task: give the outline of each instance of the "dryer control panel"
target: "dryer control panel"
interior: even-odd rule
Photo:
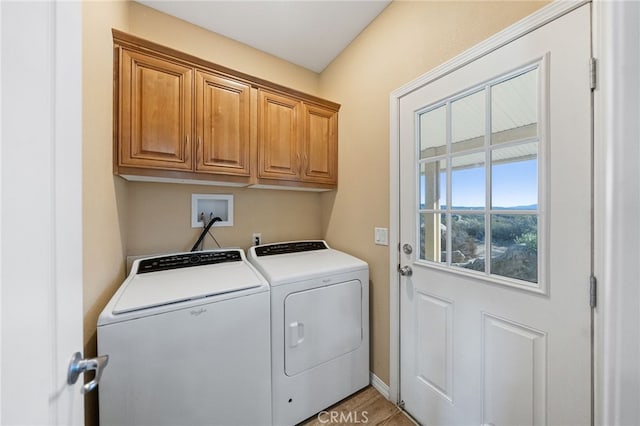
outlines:
[[[140,274],[188,267],[214,264],[228,262],[235,262],[242,261],[242,257],[239,250],[227,250],[225,251],[209,251],[179,254],[158,257],[141,260],[138,269],[135,273]]]
[[[257,257],[263,256],[276,255],[319,250],[328,249],[328,247],[324,241],[318,240],[312,240],[308,241],[300,241],[280,243],[259,246],[255,247],[255,252]]]

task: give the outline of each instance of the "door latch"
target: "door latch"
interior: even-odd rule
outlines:
[[[401,276],[405,276],[408,277],[412,276],[412,269],[411,267],[407,265],[400,267],[400,265],[398,265],[398,272],[399,272]]]

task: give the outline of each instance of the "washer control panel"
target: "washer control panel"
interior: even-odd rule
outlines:
[[[228,250],[224,251],[210,251],[179,254],[158,257],[141,260],[136,274],[140,274],[182,268],[229,262],[233,262],[242,261],[242,257],[239,250]]]
[[[324,241],[318,240],[312,240],[310,241],[302,241],[279,243],[259,246],[255,247],[255,252],[257,257],[284,254],[329,249]]]

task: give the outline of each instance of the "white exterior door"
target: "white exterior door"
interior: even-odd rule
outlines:
[[[591,222],[591,93],[588,66],[591,54],[589,3],[400,98],[400,266],[405,268],[400,283],[400,390],[405,409],[424,425],[588,425],[591,421],[591,312],[589,294],[592,237]]]
[[[73,352],[82,351],[82,296],[81,115],[81,2],[6,2],[0,3],[0,135],[0,197],[2,205],[0,216],[0,231],[2,242],[0,253],[1,286],[0,291],[1,338],[0,342],[0,425],[31,425],[84,424],[83,399],[80,393],[82,377],[75,386],[67,385],[67,368]]]

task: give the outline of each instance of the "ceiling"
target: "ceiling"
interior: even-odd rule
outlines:
[[[391,0],[331,0],[319,1],[297,0],[228,1],[178,0],[136,0],[142,4],[258,49],[290,62],[319,73],[355,39],[357,35],[387,7]]]

